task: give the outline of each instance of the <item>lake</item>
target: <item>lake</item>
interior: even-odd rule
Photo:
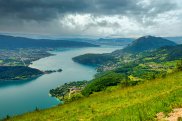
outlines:
[[[67,82],[85,80],[89,80],[93,78],[96,73],[96,71],[94,67],[86,66],[73,62],[72,59],[73,57],[87,53],[108,53],[113,51],[117,49],[121,49],[123,47],[113,46],[103,46],[99,47],[81,48],[63,49],[59,49],[55,51],[50,52],[56,55],[48,57],[46,57],[34,62],[29,66],[35,68],[42,70],[57,70],[61,68],[64,71],[60,72],[57,72],[49,74],[46,74],[34,79],[23,81],[3,82],[0,83],[0,118],[4,117],[7,115],[14,115],[21,114],[27,112],[33,111],[36,107],[40,109],[50,108],[51,107],[55,106],[60,103],[59,102],[58,100],[54,98],[49,96],[49,90]]]

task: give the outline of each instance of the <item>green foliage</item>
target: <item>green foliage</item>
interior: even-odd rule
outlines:
[[[107,88],[108,86],[112,86],[116,85],[125,79],[125,76],[124,75],[112,72],[109,73],[105,75],[95,79],[91,81],[91,83],[86,86],[83,90],[82,93],[84,96],[88,96],[94,92],[98,92],[103,90]]]
[[[64,103],[69,103],[80,99],[84,97],[83,96],[81,93],[77,93],[73,94],[69,97],[64,98]]]
[[[151,59],[147,61],[163,62],[177,60],[182,58],[182,45],[177,45],[175,46],[168,46],[162,47],[149,53],[142,57],[144,58],[142,59],[151,58]]]
[[[163,77],[165,76],[166,72],[151,70],[144,70],[140,69],[142,70],[136,70],[132,73],[133,75],[133,76],[141,78],[147,80],[151,80],[156,78]]]
[[[133,63],[130,63],[123,65],[118,68],[115,69],[116,74],[117,73],[121,73],[127,75],[125,76],[129,76],[131,75],[135,77],[139,78],[143,80],[149,80],[161,77],[165,77],[166,73],[167,73],[166,70],[160,70],[156,68],[154,69],[150,67],[147,65],[148,63],[141,64]],[[154,62],[153,65],[157,66],[156,62],[155,64]]]
[[[27,79],[32,77],[37,76],[41,74],[43,74],[43,72],[42,72],[37,69],[32,68],[23,66],[0,66],[0,80],[14,80]]]
[[[118,68],[115,69],[116,74],[117,73],[121,73],[126,74],[128,75],[132,73],[133,69],[136,65],[135,63],[131,63],[123,65]]]
[[[82,64],[96,66],[109,62],[115,62],[116,61],[115,57],[109,54],[83,54],[85,55],[81,55],[73,58],[74,61]]]
[[[64,96],[69,93],[69,89],[73,87],[80,88],[81,89],[85,87],[89,82],[87,81],[79,81],[75,82],[65,83],[65,84],[60,86],[55,89],[51,89],[50,92],[51,95],[55,97],[62,97],[60,98],[64,99]]]
[[[108,74],[114,72],[112,71],[103,71],[105,72],[100,72],[95,74],[94,78],[98,78]]]

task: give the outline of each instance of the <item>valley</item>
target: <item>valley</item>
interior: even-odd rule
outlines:
[[[182,0],[0,0],[0,100],[0,121],[182,121]]]
[[[74,104],[81,101],[84,104],[89,106],[88,101],[92,105],[91,101],[96,102],[105,110],[111,110],[106,112],[112,120],[116,120],[121,117],[115,112],[116,101],[114,107],[109,100],[114,100],[116,95],[118,99],[117,103],[121,109],[128,111],[132,108],[132,110],[136,110],[137,115],[133,112],[127,114],[134,115],[136,117],[128,116],[125,112],[121,111],[124,116],[122,118],[123,121],[131,119],[134,120],[152,120],[160,112],[169,112],[174,108],[178,108],[179,104],[172,108],[164,106],[160,107],[166,110],[159,110],[158,103],[164,103],[157,99],[163,94],[167,97],[163,99],[170,105],[177,103],[175,102],[169,101],[174,91],[174,95],[178,94],[180,90],[174,86],[174,90],[172,89],[169,95],[166,92],[169,88],[167,84],[162,80],[170,81],[173,77],[177,77],[170,83],[181,83],[177,81],[181,78],[182,57],[181,54],[181,45],[178,45],[168,40],[157,38],[157,43],[151,48],[145,48],[138,50],[138,48],[144,44],[147,40],[149,45],[154,41],[155,37],[148,36],[150,37],[142,37],[136,40],[127,46],[123,47],[119,46],[106,46],[85,48],[59,49],[48,51],[52,55],[35,61],[28,66],[31,68],[36,68],[42,70],[47,74],[33,80],[32,84],[29,86],[29,82],[22,84],[31,88],[33,83],[48,81],[45,90],[40,89],[42,93],[39,95],[35,95],[33,91],[31,94],[45,100],[40,102],[41,105],[37,106],[33,104],[28,108],[35,111],[22,116],[13,117],[12,120],[19,120],[23,119],[39,120],[39,112],[48,112],[55,117],[64,120],[70,119],[64,114],[64,110],[68,110],[77,116],[72,119],[77,119],[78,114],[71,110],[75,108],[81,106],[80,104]],[[102,110],[95,109],[91,109],[92,114],[86,107],[82,110],[88,110],[88,115],[91,119],[88,120],[98,120],[102,117],[108,121],[108,117],[103,114]],[[145,108],[147,109],[152,106],[156,110],[149,115],[145,112]],[[147,97],[142,100],[140,98],[136,92],[147,92],[150,87],[152,88],[150,93],[141,93],[142,97]],[[123,107],[121,103],[125,104],[128,99],[128,96],[136,103],[128,102],[128,107]],[[143,105],[147,105],[139,112],[134,108],[140,108]],[[130,92],[134,93],[134,97],[125,94],[124,92],[128,93]],[[41,114],[41,117],[48,119],[47,115]],[[51,109],[41,110],[52,106],[53,104],[54,108]],[[80,115],[85,121],[87,116],[83,114],[84,115]],[[101,103],[103,99],[108,101],[108,103]],[[50,85],[50,79],[56,81]],[[154,101],[153,105],[148,105],[150,101]],[[32,119],[28,115],[37,115]],[[100,103],[93,98],[100,98]],[[142,105],[141,105],[136,101],[138,100],[142,101]],[[49,97],[45,96],[46,92],[51,95]],[[116,93],[123,91],[118,97]],[[159,91],[159,95],[156,95],[156,89]],[[151,94],[151,98],[149,99],[147,94]],[[82,72],[82,76],[76,76]],[[164,87],[158,87],[161,83]],[[40,106],[45,103],[48,106]],[[73,104],[73,108],[67,108]],[[157,85],[153,87],[153,86],[156,81]],[[124,102],[119,98],[124,98]],[[11,118],[6,118],[6,120],[11,120]],[[62,72],[58,74],[58,70]],[[71,73],[71,77],[67,76]],[[24,99],[28,99],[25,95]],[[54,113],[55,114],[50,113],[49,110]],[[110,115],[117,115],[113,117]],[[61,110],[57,111],[60,108],[61,106]],[[102,107],[108,107],[106,109]],[[96,112],[96,115],[92,115]],[[20,112],[25,111],[19,110]],[[49,103],[45,101],[50,101]]]
[[[77,80],[79,81],[86,80],[91,80],[94,76],[96,73],[96,71],[94,67],[85,66],[74,62],[72,60],[73,57],[87,53],[109,53],[117,49],[119,49],[123,47],[121,46],[101,46],[103,47],[99,47],[77,48],[68,48],[62,49],[64,48],[57,49],[53,51],[49,51],[52,56],[50,56],[31,62],[33,63],[28,66],[31,68],[35,68],[39,70],[45,71],[50,70],[57,70],[61,69],[64,71],[60,72],[56,72],[48,74],[44,74],[36,78],[28,79],[28,80],[4,81],[0,81],[0,100],[1,98],[0,105],[1,109],[0,110],[0,115],[1,119],[7,115],[11,116],[21,114],[27,112],[33,111],[37,108],[39,109],[43,109],[53,107],[59,104],[61,102],[55,98],[50,96],[49,93],[50,89],[52,89],[58,86],[59,85]],[[78,76],[81,72],[83,74],[79,76]],[[12,99],[13,101],[15,103],[12,103]]]

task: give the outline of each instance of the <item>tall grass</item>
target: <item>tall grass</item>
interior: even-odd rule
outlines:
[[[10,121],[66,121],[150,121],[155,120],[156,114],[160,112],[169,113],[174,107],[182,107],[182,72],[176,72],[178,73],[171,74],[165,78],[148,81],[142,84],[132,87],[123,88],[119,86],[113,87],[108,92],[108,90],[96,93],[89,96],[76,101],[49,109],[37,112],[28,113],[24,115],[15,117],[7,120]]]

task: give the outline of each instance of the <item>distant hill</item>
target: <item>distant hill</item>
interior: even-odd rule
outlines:
[[[172,41],[178,44],[182,44],[182,37],[166,37],[164,38]]]
[[[131,43],[134,39],[130,38],[102,38],[96,39],[82,38],[66,38],[63,40],[67,40],[81,42],[86,42],[98,45],[105,45],[120,46],[127,45]]]
[[[4,35],[0,35],[0,48],[49,48],[66,47],[94,47],[99,45],[97,45],[86,42],[80,42],[65,40],[59,40],[43,39],[33,39],[22,37],[16,37]]]
[[[0,81],[13,80],[19,80],[28,79],[34,77],[36,77],[42,74],[43,74],[43,72],[37,69],[32,68],[23,66],[0,66]]]
[[[81,64],[93,66],[97,66],[101,64],[103,64],[109,61],[114,62],[115,60],[115,58],[110,54],[86,54],[78,56],[77,56],[73,58],[73,61]]]
[[[132,42],[132,43],[125,48],[124,47],[123,51],[128,52],[140,52],[148,50],[156,49],[164,46],[173,46],[177,44],[171,41],[160,37],[148,36],[143,36],[145,37],[141,37]]]
[[[132,38],[101,38],[95,41],[95,42],[101,45],[118,45],[116,46],[126,45],[130,44],[133,40]]]

